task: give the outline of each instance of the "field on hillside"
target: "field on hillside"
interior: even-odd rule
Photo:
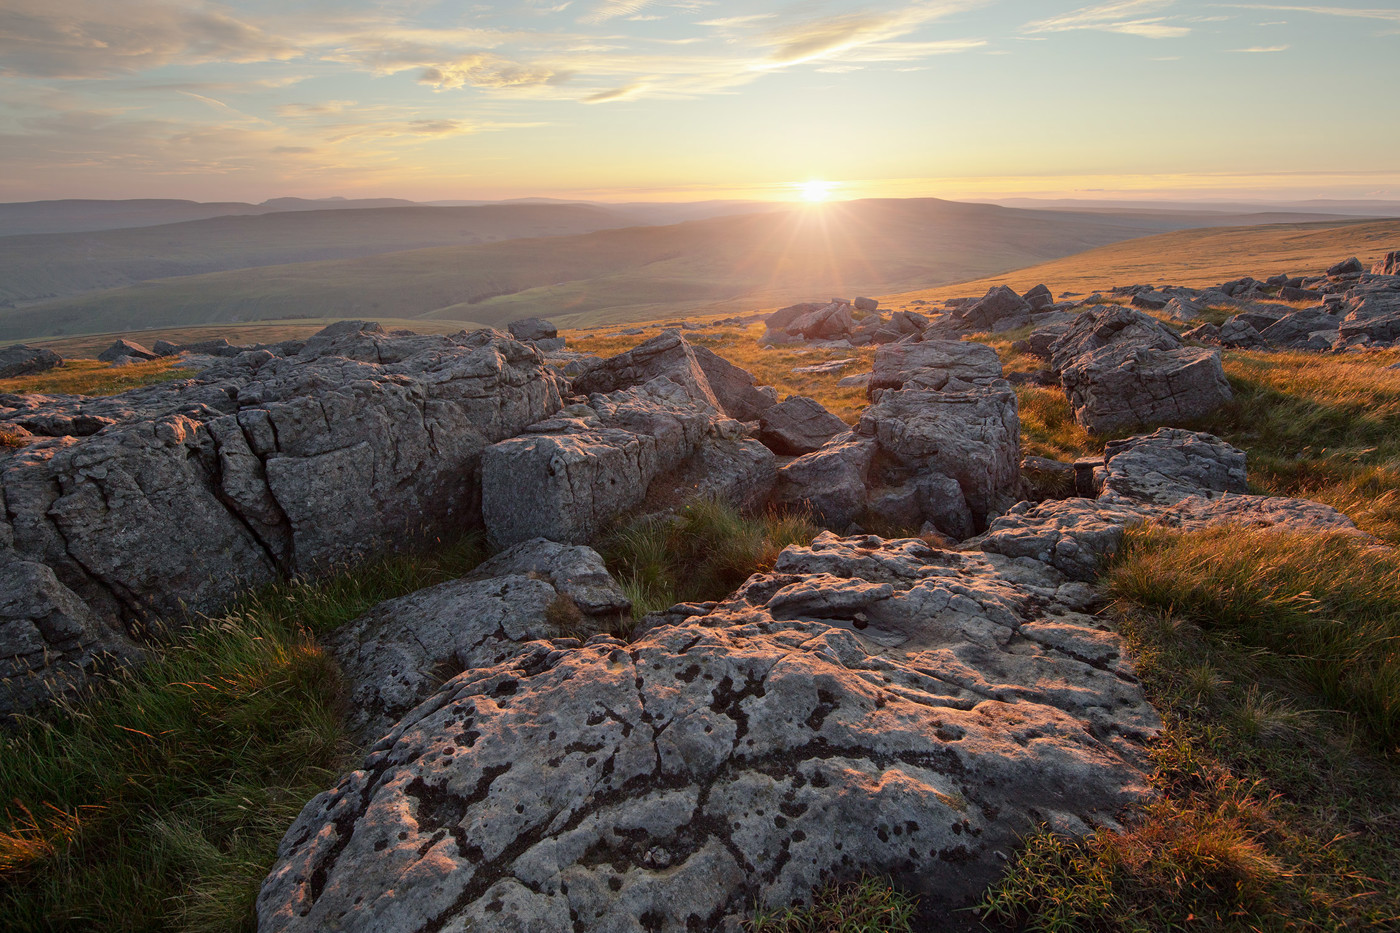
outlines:
[[[1159,230],[1162,222],[1029,211],[924,199],[848,202],[703,220],[663,227],[635,227],[574,236],[508,240],[493,244],[414,250],[350,260],[290,264],[160,280],[0,312],[0,340],[215,323],[326,316],[425,318],[498,325],[518,317],[538,315],[575,327],[774,306],[796,300],[906,290],[995,273]]]
[[[940,302],[950,297],[979,296],[995,285],[1008,285],[1022,293],[1043,282],[1057,295],[1063,292],[1088,293],[1117,285],[1144,284],[1202,287],[1249,275],[1261,279],[1278,274],[1300,275],[1318,273],[1337,262],[1355,255],[1369,265],[1400,246],[1400,220],[1381,220],[1291,224],[1187,230],[1134,239],[1006,273],[937,287],[889,295],[884,301],[896,305],[918,299]]]

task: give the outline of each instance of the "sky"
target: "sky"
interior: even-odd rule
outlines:
[[[372,0],[0,0],[0,201],[152,197],[253,201],[276,197],[397,197],[421,200],[550,197],[604,200],[797,199],[818,179],[831,197],[1400,198],[1400,0],[1353,0],[1357,4],[1175,0],[912,0],[879,4],[846,0],[520,0],[514,3]]]

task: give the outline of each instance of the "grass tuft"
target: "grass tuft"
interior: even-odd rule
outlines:
[[[829,886],[816,892],[812,906],[791,908],[774,912],[758,911],[749,924],[750,933],[910,933],[917,910],[917,899],[896,889],[888,881],[863,875],[858,881]]]
[[[721,599],[752,574],[771,568],[779,552],[788,545],[809,542],[819,531],[803,516],[772,512],[756,517],[746,516],[727,503],[717,500],[702,500],[687,506],[671,519],[647,519],[612,531],[598,546],[610,570],[633,601],[636,618],[681,602],[700,602]]]

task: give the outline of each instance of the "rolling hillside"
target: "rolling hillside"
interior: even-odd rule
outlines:
[[[129,285],[147,280],[261,266],[358,257],[436,246],[482,243],[514,238],[579,234],[636,223],[631,217],[594,205],[511,204],[464,207],[417,206],[275,212],[246,216],[228,216],[171,224],[96,232],[0,237],[0,306]]]
[[[406,251],[350,260],[291,264],[155,281],[0,313],[0,339],[18,339],[186,325],[309,317],[419,317],[494,325],[528,315],[549,316],[565,327],[642,320],[661,316],[756,307],[805,298],[903,291],[989,275],[1157,231],[1169,223],[1162,220],[1021,210],[927,199],[857,201],[695,221],[669,226],[604,230],[588,234]]]
[[[1201,287],[1248,275],[1262,278],[1277,274],[1314,274],[1347,257],[1356,256],[1369,266],[1391,250],[1400,249],[1400,219],[1279,224],[1266,226],[1184,230],[1121,242],[1009,272],[931,288],[886,295],[886,303],[899,304],[917,299],[934,300],[983,294],[994,285],[1008,285],[1022,292],[1042,282],[1056,292],[1089,292],[1117,285],[1140,283]]]

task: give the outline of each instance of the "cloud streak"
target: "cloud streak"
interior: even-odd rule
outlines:
[[[1117,2],[1082,8],[1063,15],[1029,23],[1023,27],[1023,31],[1036,33],[1084,30],[1099,31],[1159,39],[1184,37],[1190,34],[1191,28],[1170,24],[1165,16],[1146,15],[1170,8],[1175,0],[1124,0]]]

